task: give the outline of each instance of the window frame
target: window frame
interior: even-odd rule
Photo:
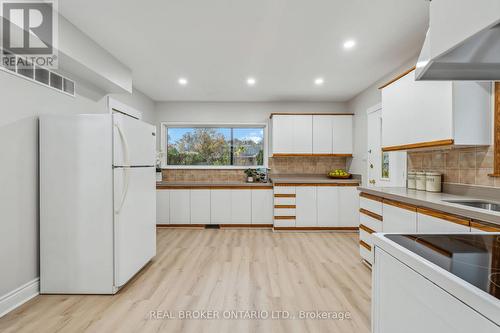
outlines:
[[[161,122],[161,135],[160,150],[162,154],[161,163],[161,169],[201,169],[205,170],[210,169],[228,170],[227,169],[239,170],[264,168],[268,168],[268,123],[233,123],[211,122]],[[254,166],[242,166],[226,165],[222,166],[210,165],[168,165],[167,145],[166,141],[168,128],[185,128],[193,127],[192,128],[198,127],[227,128],[254,128],[258,127],[263,129],[264,143],[263,141],[264,149],[264,154],[263,161],[264,165]]]

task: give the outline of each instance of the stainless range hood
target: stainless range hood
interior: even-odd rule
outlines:
[[[435,80],[458,81],[462,80],[483,81],[495,81],[500,80],[500,0],[479,0],[475,1],[465,0],[434,0],[431,4],[430,26],[419,58],[416,67],[416,80]]]

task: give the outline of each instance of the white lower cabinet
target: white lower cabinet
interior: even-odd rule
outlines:
[[[388,204],[388,201],[384,201],[383,208],[383,233],[415,233],[417,230],[417,216],[416,207],[409,206],[405,204],[396,203]]]
[[[190,207],[190,218],[191,224],[211,224],[211,190],[200,189],[202,190],[191,190]]]
[[[425,233],[442,233],[465,232],[470,232],[470,228],[469,221],[465,219],[459,218],[451,218],[445,219],[436,217],[434,213],[431,212],[430,214],[428,210],[419,209],[418,218],[418,232]]]
[[[170,224],[170,190],[165,189],[161,189],[156,191],[156,224]]]
[[[358,226],[359,219],[358,210],[359,210],[358,193],[355,186],[325,186],[323,184],[307,186],[299,185],[295,187],[275,186],[274,194],[281,195],[285,194],[290,195],[294,194],[295,198],[286,198],[278,197],[274,198],[274,204],[278,206],[274,211],[275,218],[274,223],[275,227],[330,228],[354,228]],[[295,220],[288,219],[288,217],[295,217]]]
[[[322,187],[317,187],[317,226],[322,227],[338,227],[340,222],[339,217],[339,191],[338,187],[328,186]]]
[[[317,226],[317,188],[314,186],[296,186],[296,227],[313,227]]]
[[[499,327],[475,310],[443,289],[392,256],[379,248],[376,248],[373,276],[374,283],[372,290],[373,309],[372,332],[377,333],[418,333],[427,332],[431,333],[452,332],[461,333],[470,332],[493,333],[499,332]]]
[[[251,224],[251,190],[231,190],[231,200],[230,204],[231,210],[231,218],[229,224]]]
[[[273,225],[273,190],[269,189],[252,189],[251,192],[251,224],[264,224]]]
[[[186,189],[174,189],[170,191],[170,224],[190,224],[190,190]]]
[[[339,218],[338,227],[357,227],[359,220],[359,210],[358,191],[356,187],[338,187],[339,199],[338,203],[339,211]]]
[[[231,194],[232,190],[211,190],[211,224],[231,224]]]

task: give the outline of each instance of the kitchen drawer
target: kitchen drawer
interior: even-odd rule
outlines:
[[[294,194],[296,193],[296,189],[295,186],[274,186],[274,194]]]
[[[381,216],[383,215],[383,204],[380,198],[380,201],[375,200],[375,196],[374,198],[362,196],[366,194],[361,193],[360,198],[360,208],[364,209]]]
[[[295,209],[291,209],[275,208],[274,211],[274,216],[296,216],[296,211]]]
[[[359,248],[361,258],[367,261],[368,263],[373,264],[373,252],[365,248],[364,246],[360,245]]]
[[[374,230],[369,231],[371,230],[370,229],[363,225],[360,225],[359,234],[360,240],[363,241],[371,247],[373,248],[373,238],[371,233],[370,232]]]
[[[274,222],[274,227],[294,227],[296,226],[296,222],[295,219],[275,219]]]
[[[276,198],[275,196],[274,201],[274,205],[295,205],[296,203],[296,202],[295,198]]]
[[[363,225],[376,232],[382,232],[383,222],[372,217],[364,214],[361,211],[360,216],[360,224]]]

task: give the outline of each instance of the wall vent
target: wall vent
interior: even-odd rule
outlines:
[[[12,66],[7,65],[11,62],[2,62],[0,65],[0,69],[6,72],[42,85],[60,92],[73,97],[75,96],[75,91],[76,85],[74,81],[55,72],[48,70],[48,69],[31,64],[27,67],[17,68],[17,65]],[[17,59],[18,56],[4,52],[3,57],[11,58],[13,57]],[[13,62],[17,64],[17,60]],[[0,52],[2,52],[1,48]]]

